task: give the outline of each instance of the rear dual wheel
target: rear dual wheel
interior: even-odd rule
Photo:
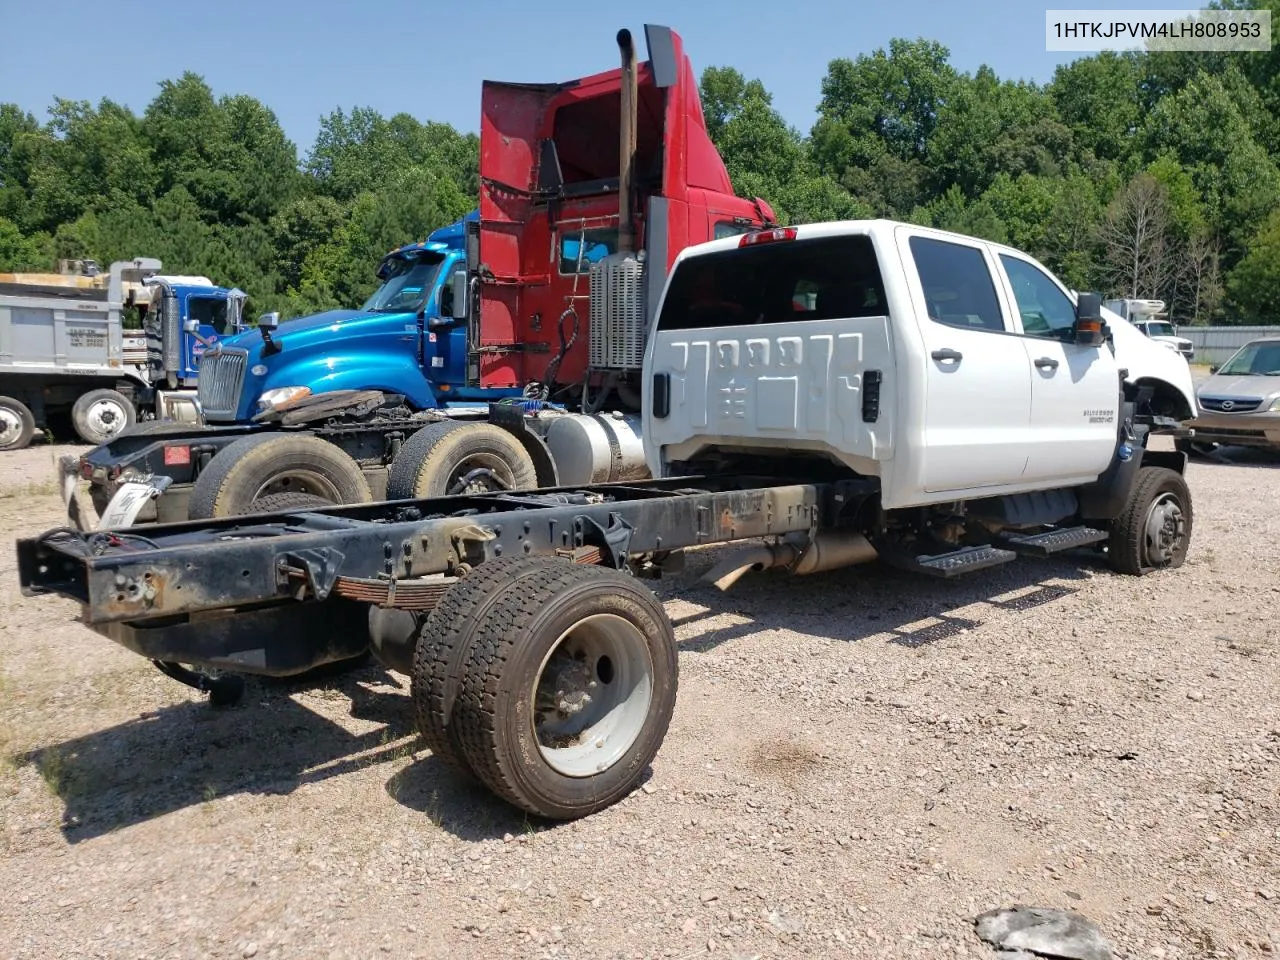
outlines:
[[[415,718],[428,748],[453,767],[467,770],[499,796],[526,812],[549,819],[566,820],[588,815],[619,801],[636,787],[661,746],[673,713],[678,681],[676,650],[671,624],[653,593],[622,572],[549,558],[515,558],[489,561],[455,585],[425,620],[418,639],[412,680]]]
[[[420,429],[405,441],[387,473],[387,500],[434,498],[451,495],[473,494],[533,488],[537,486],[537,473],[530,455],[509,431],[489,423],[465,421],[440,421]]]
[[[304,434],[270,432],[239,438],[217,453],[194,482],[188,512],[192,519],[210,519],[328,504],[366,503],[372,501],[372,493],[358,464],[336,445],[318,437]]]

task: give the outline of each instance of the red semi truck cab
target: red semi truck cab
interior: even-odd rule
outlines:
[[[613,385],[626,405],[637,404],[644,335],[671,264],[684,247],[774,223],[774,211],[764,200],[735,197],[726,167],[706,129],[695,73],[678,34],[665,26],[645,26],[649,60],[636,66],[628,30],[617,34],[623,66],[591,76],[555,84],[483,83],[480,146],[480,214],[473,288],[475,294],[468,381],[483,387],[543,386],[543,395],[577,404],[583,391],[606,391]],[[621,272],[607,268],[622,259]]]

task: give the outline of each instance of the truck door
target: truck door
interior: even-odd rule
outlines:
[[[925,351],[925,411],[922,426],[921,484],[926,492],[960,491],[1021,481],[1027,459],[1026,443],[1031,407],[1031,367],[1022,344],[1002,306],[993,277],[995,264],[985,244],[957,239],[942,239],[899,227],[897,239]]]
[[[468,323],[462,320],[428,325],[423,346],[423,362],[426,375],[439,391],[440,386],[446,385],[453,390],[466,386],[466,366],[468,354]],[[438,312],[442,320],[451,317],[452,303],[452,281],[455,275],[466,273],[466,260],[463,256],[452,261],[447,269],[441,272]]]
[[[195,318],[199,325],[199,335],[212,346],[232,332],[228,315],[228,300],[222,296],[215,297],[194,295],[187,295],[182,319]],[[198,376],[199,361],[206,347],[200,340],[187,333],[179,326],[182,343],[182,368],[179,372],[180,378],[184,381]]]
[[[1048,274],[1029,259],[1004,251],[998,257],[1008,290],[1018,309],[1022,344],[1031,367],[1032,398],[1025,478],[1032,481],[1075,477],[1090,478],[1104,471],[1114,453],[1119,399],[1118,365],[1107,347],[1080,346],[1074,342],[1075,306],[1063,288]]]
[[[540,166],[541,136],[549,103],[563,88],[553,84],[521,84],[486,81],[482,85],[482,106],[480,144],[480,256],[484,266],[479,279],[479,342],[473,346],[479,352],[480,384],[487,387],[522,386],[526,381],[520,338],[525,286],[540,279],[527,270],[521,252],[531,246],[526,234],[531,217]],[[544,265],[540,283],[549,281]]]

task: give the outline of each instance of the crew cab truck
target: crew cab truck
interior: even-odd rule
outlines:
[[[641,417],[652,479],[273,511],[259,515],[155,525],[147,530],[86,533],[62,528],[17,544],[23,594],[57,593],[80,601],[86,625],[224,700],[236,694],[229,675],[208,679],[209,669],[286,676],[371,650],[384,666],[411,676],[415,723],[432,752],[526,812],[567,820],[607,807],[635,788],[664,738],[676,702],[678,667],[672,625],[644,579],[678,568],[684,549],[749,540],[705,575],[723,588],[763,566],[806,575],[878,559],[924,575],[950,577],[1030,556],[1093,547],[1119,572],[1136,575],[1181,566],[1191,541],[1193,512],[1182,453],[1149,449],[1148,437],[1180,428],[1130,396],[1119,355],[1154,350],[1186,371],[1186,364],[1124,325],[1106,323],[1096,294],[1073,295],[1040,265],[1019,252],[974,239],[890,222],[868,221],[761,230],[687,249],[676,258],[642,359],[648,392]],[[1193,405],[1189,375],[1166,383]]]
[[[161,262],[153,257],[113,263],[104,275],[92,261],[76,261],[58,274],[0,274],[0,451],[25,448],[50,415],[68,414],[76,434],[87,443],[99,444],[116,436],[143,417],[191,418],[200,353],[206,345],[238,328],[243,292],[213,285],[209,278],[161,275]],[[144,331],[134,334],[124,329],[124,313],[132,308],[142,313]],[[181,329],[185,320],[191,321],[192,330]]]
[[[685,246],[775,222],[767,202],[736,197],[725,167],[707,132],[693,69],[676,32],[653,24],[645,27],[650,60],[637,65],[630,32],[619,32],[620,68],[555,85],[485,82],[482,91],[479,206],[473,216],[388,255],[378,269],[383,285],[360,310],[334,311],[281,324],[275,315],[205,354],[199,400],[205,424],[161,436],[122,437],[67,466],[89,482],[92,503],[81,511],[98,525],[243,514],[261,498],[289,493],[339,503],[647,477],[640,439],[641,366],[646,325],[671,261]],[[118,509],[125,501],[139,508],[133,518]]]

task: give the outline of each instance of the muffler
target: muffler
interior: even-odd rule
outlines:
[[[763,543],[739,549],[704,574],[701,579],[712,583],[722,591],[727,590],[750,570],[761,570],[777,567],[785,567],[793,574],[807,575],[869,562],[878,556],[877,551],[863,535],[850,531],[822,531],[811,539],[805,534],[792,534],[774,544]]]

